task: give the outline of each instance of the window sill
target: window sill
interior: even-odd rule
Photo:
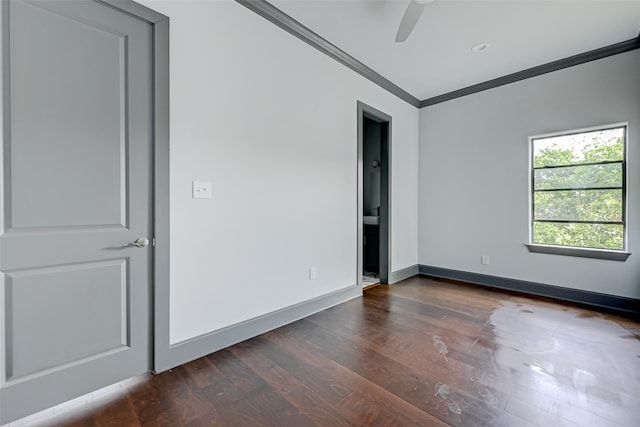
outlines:
[[[533,244],[525,244],[528,248],[529,252],[538,253],[569,256],[592,258],[617,261],[625,261],[632,254],[624,251],[605,250],[601,249],[582,248],[561,246]]]

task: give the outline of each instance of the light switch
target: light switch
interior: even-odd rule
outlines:
[[[193,198],[195,199],[212,198],[212,183],[209,181],[193,181]]]

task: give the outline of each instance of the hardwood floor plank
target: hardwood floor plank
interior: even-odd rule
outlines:
[[[206,357],[234,387],[237,390],[241,393],[249,393],[264,388],[268,383],[253,371],[228,349],[224,349],[217,352]]]
[[[161,377],[161,381],[151,381],[133,390],[129,394],[133,401],[142,426],[170,426],[187,424],[199,419],[205,414],[215,414],[214,408],[201,390],[192,388],[187,380],[188,376],[184,367],[179,367],[170,371],[162,373],[152,379]]]
[[[439,362],[422,365],[423,371],[415,370],[401,362],[400,355],[395,359],[386,356],[360,342],[355,342],[334,333],[329,329],[320,328],[306,341],[313,344],[313,350],[336,362],[417,407],[423,409],[448,423],[458,422],[458,411],[456,402],[452,404],[436,393],[438,383],[448,381],[444,362]],[[426,369],[432,369],[433,375],[424,374]]]
[[[302,413],[317,425],[346,426],[356,425],[338,415],[334,407],[315,391],[299,381],[285,370],[264,355],[256,345],[250,345],[246,342],[235,346],[230,350],[255,372],[261,376],[273,386],[275,391],[283,396]]]
[[[378,413],[380,407],[384,408],[384,414],[378,417],[389,425],[393,425],[398,419],[406,425],[424,425],[430,423],[429,425],[441,425],[440,422],[420,408],[409,404],[391,393],[388,388],[377,386],[346,367],[313,347],[307,345],[288,332],[275,331],[268,334],[270,340],[277,344],[277,348],[283,348],[306,360],[311,359],[331,373],[332,390],[336,391],[341,397],[335,401],[335,406],[346,416],[356,420],[358,425],[368,425],[371,413]],[[334,382],[340,377],[340,383]]]
[[[548,425],[558,427],[579,427],[581,424],[563,418],[556,414],[558,412],[556,407],[553,411],[546,411],[542,410],[538,407],[533,406],[514,398],[511,398],[505,408],[505,411],[515,415],[535,425]]]
[[[206,357],[225,377],[223,391],[215,384],[207,386],[206,392],[212,400],[220,404],[217,408],[222,417],[231,425],[284,425],[309,426],[316,425],[289,402],[277,391],[277,387],[269,383],[254,371],[230,350],[222,350]]]
[[[151,427],[162,426],[275,426],[279,427],[332,426],[611,426],[636,427],[640,418],[640,322],[575,305],[446,280],[416,277],[391,286],[381,285],[364,292],[363,296],[161,374],[142,376],[101,390],[81,399],[51,409],[14,426],[98,427],[103,426]]]
[[[207,357],[202,357],[184,365],[184,366],[192,386],[197,388],[202,389],[223,378],[224,376],[217,368],[215,364]]]
[[[327,314],[318,314],[309,319],[310,321],[330,324],[333,332],[340,333],[346,337],[359,337],[369,343],[382,348],[379,344],[384,344],[385,352],[398,352],[407,357],[413,357],[426,362],[435,363],[445,360],[440,353],[433,353],[434,346],[441,345],[442,339],[446,340],[446,357],[480,369],[486,369],[492,357],[487,355],[480,346],[474,347],[476,340],[481,332],[482,326],[475,323],[470,324],[455,318],[457,328],[443,327],[454,321],[453,317],[448,317],[443,320],[430,318],[418,315],[405,316],[398,314],[389,319],[378,313],[378,322],[375,317],[367,318],[369,325],[363,325],[361,321],[350,319],[339,319]],[[395,324],[393,328],[380,327],[379,323],[388,324],[389,320]]]

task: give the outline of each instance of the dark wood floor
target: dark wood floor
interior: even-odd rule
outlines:
[[[531,298],[458,283],[417,277],[393,286],[379,286],[366,291],[364,297],[341,305],[156,376],[144,375],[42,414],[36,425],[77,426],[436,426],[640,426],[640,324],[630,320],[548,300]]]

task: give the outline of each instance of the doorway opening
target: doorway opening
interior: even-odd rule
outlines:
[[[358,203],[358,283],[365,288],[381,283],[388,283],[390,259],[389,239],[390,233],[390,173],[391,117],[384,113],[358,101],[358,180],[359,184]]]

